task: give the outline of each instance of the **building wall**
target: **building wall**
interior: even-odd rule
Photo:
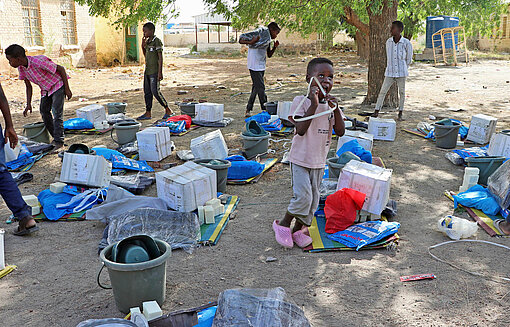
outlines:
[[[490,38],[482,38],[478,40],[478,47],[480,50],[495,51],[510,51],[510,3],[508,9],[508,14],[503,14],[500,18],[500,25],[497,31],[495,31],[494,36]]]
[[[118,27],[112,24],[113,19],[97,17],[95,21],[95,38],[97,58],[97,63],[102,66],[110,66],[119,63],[126,64],[126,29],[123,27]],[[141,42],[143,35],[143,23],[139,23],[138,28],[139,65],[145,62],[143,54],[141,52]],[[164,42],[163,28],[161,24],[156,24],[156,31],[155,35]]]
[[[75,46],[64,46],[63,38],[61,14],[60,0],[40,0],[40,16],[43,47],[28,47],[25,43],[22,11],[20,1],[16,0],[0,0],[0,43],[2,51],[2,57],[0,60],[0,70],[4,71],[10,69],[3,53],[3,49],[11,44],[16,43],[25,47],[29,55],[44,54],[50,57],[59,63],[71,65],[77,67],[92,67],[96,65],[94,26],[94,19],[88,15],[88,8],[76,4],[75,8],[77,43]]]

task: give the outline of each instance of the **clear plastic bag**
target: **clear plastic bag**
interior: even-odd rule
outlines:
[[[493,174],[489,176],[488,181],[488,188],[491,194],[496,198],[498,203],[502,209],[510,208],[510,160],[508,160],[500,166]]]
[[[190,254],[196,246],[200,237],[200,226],[197,215],[193,213],[188,213],[148,208],[138,208],[114,217],[110,218],[108,233],[108,244],[114,243],[131,236],[143,234],[165,241],[174,249],[183,249]]]
[[[155,183],[155,177],[144,176],[144,175],[139,173],[135,175],[117,176],[111,176],[110,181],[113,184],[121,187],[136,195],[142,194],[149,186]]]
[[[320,194],[321,198],[324,198],[336,192],[338,181],[337,179],[331,179],[327,178],[329,179],[323,179],[321,182],[319,189]]]
[[[311,326],[303,311],[289,300],[283,288],[275,288],[271,289],[231,289],[223,291],[219,297],[217,311],[212,326],[214,327],[241,326],[264,327],[268,326],[275,327],[306,327]]]

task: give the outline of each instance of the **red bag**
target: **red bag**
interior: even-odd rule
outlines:
[[[188,130],[190,129],[192,122],[192,120],[190,116],[186,115],[176,115],[178,116],[173,116],[167,119],[166,121],[168,122],[172,122],[185,121],[186,123],[186,127],[184,127]]]
[[[325,231],[329,234],[344,230],[355,223],[357,210],[361,210],[363,206],[366,196],[365,194],[353,189],[348,188],[344,188],[339,190],[326,198],[325,206],[324,210],[327,221],[326,220]]]

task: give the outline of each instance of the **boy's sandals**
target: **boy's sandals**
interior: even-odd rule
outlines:
[[[298,247],[303,248],[304,248],[312,244],[312,240],[313,241],[311,237],[305,234],[305,230],[303,229],[300,230],[292,234],[292,238],[294,242]]]
[[[29,227],[26,227],[27,222],[34,218],[31,216],[27,216],[19,221],[19,225],[17,229],[13,232],[14,235],[19,236],[25,236],[33,233],[39,230],[39,228],[37,224]]]
[[[150,117],[149,117],[144,114],[142,115],[135,119],[139,121],[145,120],[149,120],[152,118]]]
[[[252,116],[250,111],[246,111],[245,116],[245,118],[248,118]]]
[[[493,222],[494,227],[499,231],[501,235],[509,236],[510,235],[506,233],[506,232],[501,229],[500,224],[505,221],[507,220],[503,219],[498,219]]]
[[[292,248],[294,244],[293,238],[292,236],[291,229],[288,227],[281,226],[280,227],[278,219],[273,222],[273,229],[275,233],[275,237],[277,242],[281,245],[286,248]]]

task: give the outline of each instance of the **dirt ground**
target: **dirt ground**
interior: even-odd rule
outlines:
[[[387,167],[393,169],[391,198],[397,201],[401,240],[397,250],[324,253],[304,253],[300,249],[284,250],[274,240],[271,223],[283,215],[291,195],[289,167],[279,163],[256,184],[241,186],[228,186],[228,193],[241,196],[237,217],[230,221],[217,246],[197,248],[192,255],[176,250],[167,264],[167,300],[162,308],[166,312],[197,306],[216,300],[222,290],[230,288],[269,288],[281,286],[304,311],[313,326],[510,326],[508,285],[469,275],[432,259],[426,251],[430,246],[448,239],[436,230],[436,220],[453,211],[453,203],[443,195],[444,190],[458,190],[464,169],[450,163],[432,142],[403,132],[402,127],[414,128],[419,121],[429,121],[428,115],[453,117],[468,122],[474,113],[483,113],[498,117],[498,130],[510,129],[510,61],[478,61],[456,68],[436,68],[424,63],[413,63],[408,81],[405,115],[407,120],[399,124],[395,142],[375,141],[373,155],[383,157]],[[31,237],[21,238],[5,233],[6,262],[19,266],[17,270],[0,280],[0,319],[2,326],[73,326],[88,318],[122,317],[115,307],[112,292],[97,287],[95,274],[100,266],[97,250],[104,224],[92,221],[40,223],[41,231]],[[168,55],[165,66],[163,92],[169,102],[192,98],[224,103],[226,116],[236,118],[232,125],[222,130],[231,149],[239,148],[244,110],[248,95],[230,96],[251,89],[244,58],[212,59],[178,56],[178,52]],[[66,104],[65,119],[74,117],[76,108],[94,102],[127,101],[129,116],[135,117],[143,113],[142,70],[139,66],[96,70],[72,70],[70,83],[75,97]],[[462,243],[436,249],[434,253],[463,267],[482,273],[508,277],[508,251],[487,245]],[[346,115],[357,115],[367,85],[367,68],[350,53],[331,54],[338,76],[332,93],[343,98]],[[277,57],[269,60],[266,78],[268,89],[280,88],[268,92],[269,101],[288,100],[305,92],[304,71],[309,57]],[[34,180],[21,186],[22,194],[37,194],[53,182],[60,169],[60,162],[56,155],[47,155],[33,167]],[[40,121],[39,112],[23,119],[24,83],[4,75],[1,81],[9,98],[18,133],[24,123]],[[92,146],[102,144],[114,147],[109,135],[101,136],[67,136],[66,144],[82,142]],[[438,279],[411,283],[400,283],[399,276],[433,272]],[[178,149],[189,149],[189,140],[210,130],[201,128],[181,137],[173,138]],[[480,228],[475,238],[510,245],[510,239],[491,238]],[[2,203],[0,227],[10,231],[15,227],[4,222],[10,213]],[[163,113],[162,107],[155,105],[154,116],[158,119]],[[163,162],[178,162],[175,154]],[[268,256],[278,258],[275,262],[265,263]],[[145,195],[156,195],[155,185]],[[189,94],[178,96],[177,90],[187,90]],[[383,116],[395,118],[395,111]]]

